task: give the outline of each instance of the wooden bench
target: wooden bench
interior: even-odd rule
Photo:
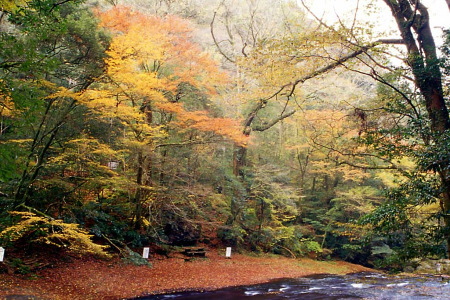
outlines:
[[[206,257],[206,252],[204,248],[195,248],[189,247],[191,248],[183,248],[185,249],[181,252],[186,256],[191,257]]]

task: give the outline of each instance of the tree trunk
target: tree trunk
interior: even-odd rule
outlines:
[[[296,156],[298,163],[300,176],[299,181],[299,186],[303,191],[305,187],[305,180],[308,166],[309,158],[309,153],[303,156],[297,149]]]
[[[51,128],[47,129],[49,127],[49,120],[54,112],[52,110],[56,101],[52,100],[47,103],[46,108],[32,141],[26,163],[20,180],[16,188],[14,195],[14,199],[15,205],[23,204],[28,205],[30,204],[28,199],[32,189],[32,186],[45,164],[46,157],[50,148],[56,139],[58,132],[65,123],[67,117],[72,111],[76,104],[75,100],[70,101],[67,105],[66,109],[62,112],[58,121]],[[30,167],[32,160],[36,159],[37,156],[36,164],[32,167]]]
[[[311,189],[311,193],[314,193],[316,190],[316,177],[313,177]]]
[[[242,169],[246,164],[247,149],[245,146],[237,145],[236,145],[234,150],[233,157],[233,174],[237,177],[243,178],[244,177],[244,173]]]
[[[449,117],[448,111],[444,99],[442,83],[442,75],[439,68],[439,64],[436,47],[429,23],[429,16],[426,7],[422,5],[420,1],[417,1],[417,11],[409,4],[408,0],[398,0],[397,2],[390,0],[383,0],[389,6],[396,21],[401,35],[408,52],[408,57],[407,61],[413,73],[416,85],[419,89],[424,99],[431,125],[431,130],[436,133],[441,133],[450,128]]]
[[[445,102],[442,84],[442,75],[439,68],[439,64],[436,47],[429,23],[429,17],[427,9],[419,0],[415,1],[401,0],[382,0],[389,6],[398,26],[402,38],[406,47],[408,56],[407,61],[414,76],[415,83],[423,97],[425,106],[427,110],[433,142],[438,144],[441,138],[450,128],[450,122],[449,113]],[[444,222],[447,229],[450,228],[450,178],[447,169],[448,160],[435,165],[434,168],[440,176],[443,190],[441,201],[441,206],[444,216]],[[446,234],[445,238],[447,242],[448,256],[450,258],[450,235],[449,230],[445,230]],[[450,4],[450,0],[447,0],[447,4]]]
[[[142,205],[142,199],[144,195],[143,185],[144,171],[145,157],[141,149],[138,154],[138,158],[137,159],[138,165],[136,177],[136,185],[137,183],[136,191],[134,197],[134,224],[134,228],[137,230],[141,229],[142,225],[142,216],[143,212]]]
[[[450,258],[450,233],[448,232],[450,227],[450,181],[449,176],[450,176],[449,172],[445,171],[440,172],[441,184],[442,182],[443,190],[441,202],[441,209],[443,210],[443,214],[444,224],[446,228],[445,232],[445,236],[447,244],[447,257]]]

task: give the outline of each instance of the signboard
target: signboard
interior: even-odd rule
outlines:
[[[149,257],[149,247],[144,247],[143,250],[143,258],[148,259]]]
[[[231,247],[227,247],[226,250],[226,258],[231,258]]]
[[[5,249],[2,247],[0,247],[0,262],[3,262],[4,258]]]

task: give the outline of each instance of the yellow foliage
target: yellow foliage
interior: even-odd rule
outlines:
[[[15,12],[26,5],[28,1],[24,0],[1,0],[0,3],[0,11],[12,12],[14,13]]]
[[[273,93],[281,86],[287,85],[311,73],[311,70],[316,70],[340,58],[347,50],[341,36],[331,31],[330,32],[322,31],[319,27],[312,30],[306,29],[294,32],[288,35],[275,37],[271,39],[264,39],[255,47],[249,55],[239,58],[238,63],[241,71],[246,74],[246,78],[252,78],[256,84],[256,89],[263,90],[268,93]]]
[[[65,171],[72,172],[83,172],[85,177],[95,178],[96,181],[101,179],[97,176],[101,174],[104,176],[113,176],[117,174],[107,166],[107,162],[114,160],[120,160],[123,154],[123,151],[119,151],[112,149],[112,148],[96,139],[88,137],[76,139],[67,141],[65,151],[59,155],[48,159],[48,163],[57,166],[61,166]]]
[[[65,98],[71,98],[78,101],[79,100],[83,100],[82,94],[80,93],[74,92],[64,87],[60,86],[61,87],[58,87],[57,91],[47,96],[48,99]]]
[[[82,255],[91,254],[106,257],[110,256],[105,251],[106,246],[99,245],[92,242],[91,237],[86,230],[80,228],[78,224],[66,223],[61,220],[52,219],[34,214],[30,212],[24,212],[14,211],[9,214],[21,217],[19,222],[14,225],[8,227],[0,233],[0,238],[9,242],[15,242],[24,237],[30,238],[29,243],[41,243],[55,246],[59,248],[63,248],[77,255]]]
[[[343,172],[343,177],[345,181],[351,181],[360,182],[371,177],[371,174],[367,172],[366,172],[362,169],[346,167],[342,168],[341,167],[341,171]]]
[[[371,230],[371,225],[360,225],[355,223],[351,223],[333,222],[333,225],[339,229],[331,230],[331,234],[332,233],[338,236],[346,236],[348,237],[350,241],[360,240],[362,236],[366,236],[368,231]]]
[[[333,178],[337,173],[346,181],[352,181],[356,182],[364,180],[371,176],[371,172],[369,172],[363,167],[371,167],[376,161],[376,157],[371,155],[372,151],[365,146],[358,143],[354,138],[358,136],[357,125],[347,111],[336,109],[322,109],[318,110],[309,110],[303,111],[301,115],[297,115],[297,125],[301,132],[298,136],[287,141],[286,149],[293,151],[303,159],[302,163],[307,164],[308,174],[327,175]]]
[[[230,119],[210,117],[206,111],[187,111],[181,103],[173,101],[181,84],[189,84],[205,94],[214,94],[218,86],[224,85],[227,81],[227,75],[220,70],[218,63],[213,60],[192,41],[191,30],[186,21],[174,16],[160,17],[145,15],[122,6],[118,6],[110,10],[99,14],[101,19],[101,25],[110,30],[114,37],[107,52],[108,56],[105,62],[107,66],[105,81],[93,89],[86,91],[80,101],[106,118],[116,117],[129,131],[123,135],[129,138],[133,136],[136,140],[133,147],[151,145],[156,139],[165,137],[165,132],[160,126],[153,126],[152,117],[155,110],[175,115],[175,121],[170,123],[181,128],[191,128],[201,131],[212,132],[230,139],[239,144],[245,145],[248,141],[242,133],[238,122]],[[59,95],[63,95],[61,90]]]
[[[3,94],[0,91],[0,117],[5,116],[11,116],[14,110],[14,103],[13,103],[11,98],[9,95]]]
[[[32,139],[10,139],[9,138],[8,143],[13,143],[20,144],[29,143],[33,141]]]
[[[399,183],[404,180],[397,174],[393,172],[385,171],[381,171],[376,173],[376,178],[380,179],[384,185],[391,188],[398,187]]]
[[[434,202],[436,203],[432,203],[427,205],[423,205],[423,206],[418,208],[419,212],[423,214],[428,214],[430,215],[435,213],[436,212],[441,210],[440,204],[439,201]]]

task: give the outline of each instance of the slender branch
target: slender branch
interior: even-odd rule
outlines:
[[[282,86],[273,94],[265,99],[268,100],[273,98],[279,94],[288,87],[290,87],[290,91],[287,96],[291,96],[294,92],[297,85],[305,82],[310,79],[314,78],[318,76],[326,73],[331,70],[332,70],[346,62],[364,53],[373,48],[382,44],[402,44],[404,41],[397,39],[381,39],[374,42],[364,46],[359,46],[359,48],[348,54],[337,59],[333,59],[334,61],[329,64],[322,67],[298,79],[293,82],[288,83]]]
[[[40,216],[47,218],[50,220],[55,220],[54,218],[49,215],[46,214],[32,207],[28,206],[23,203],[21,203],[15,207],[15,209],[19,209],[22,208],[28,210],[28,211]]]
[[[378,165],[364,165],[352,163],[346,160],[332,159],[339,165],[343,164],[348,165],[352,167],[361,169],[366,170],[378,170],[376,169],[385,170],[395,170],[399,171],[403,175],[407,176],[409,175],[407,171],[393,163],[391,160],[387,159],[371,153],[345,153],[333,147],[324,145],[312,139],[312,143],[316,146],[329,150],[330,152],[334,152],[342,156],[361,157],[366,157],[378,159],[389,165],[382,166]]]
[[[223,57],[230,62],[235,63],[235,60],[231,59],[228,55],[227,56],[220,46],[219,43],[216,38],[214,31],[214,24],[217,12],[214,12],[212,20],[210,24],[210,30],[214,43],[216,46],[218,50]]]
[[[255,126],[252,127],[252,130],[257,131],[264,131],[269,129],[275,125],[280,121],[294,114],[295,114],[296,111],[294,109],[293,111],[283,114],[277,118],[273,119],[270,123],[267,123],[263,125]]]
[[[199,145],[212,143],[216,143],[216,141],[207,141],[201,140],[203,141],[190,141],[175,143],[171,143],[159,144],[154,146],[155,149],[162,147],[181,147],[193,145]]]
[[[375,166],[367,165],[363,165],[352,163],[348,161],[340,161],[339,160],[338,165],[347,165],[356,168],[366,170],[397,170],[401,171],[396,165],[384,166],[378,166],[380,165]]]
[[[372,67],[362,61],[367,67],[368,65],[371,69],[371,72],[369,73],[354,69],[350,68],[345,65],[343,65],[345,68],[353,72],[359,73],[368,76],[372,78],[378,82],[383,84],[389,87],[390,88],[402,97],[409,105],[414,112],[414,115],[418,118],[420,117],[420,113],[417,109],[416,105],[413,104],[411,99],[402,91],[394,85],[391,83],[385,80],[382,76],[378,75],[377,71]],[[406,77],[404,78],[408,79],[412,78]]]
[[[51,9],[48,11],[51,12],[56,8],[59,6],[69,2],[75,1],[77,0],[62,0],[64,1],[57,2],[53,4]]]

